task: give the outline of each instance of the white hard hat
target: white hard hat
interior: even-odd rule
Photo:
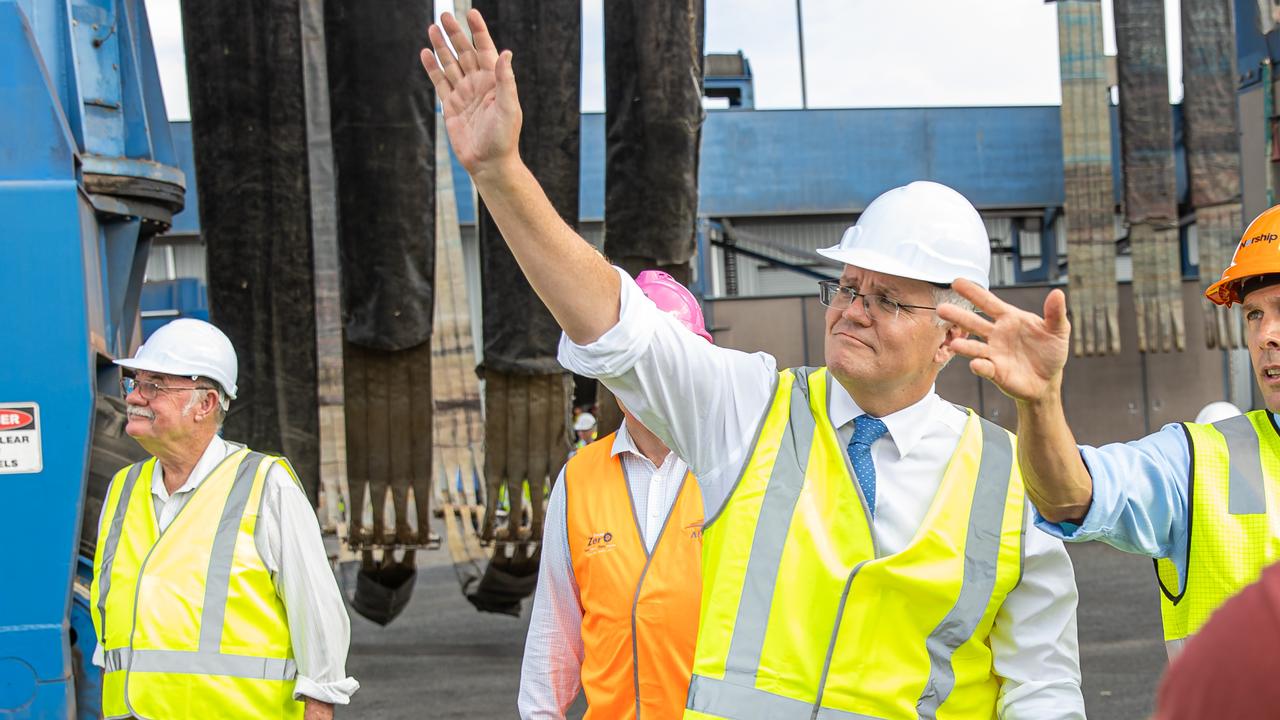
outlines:
[[[968,200],[952,188],[931,181],[918,181],[884,192],[868,206],[853,227],[848,228],[837,246],[816,250],[823,257],[867,270],[949,286],[956,278],[966,278],[985,288],[989,288],[990,245],[985,226],[978,212]]]
[[[198,319],[180,318],[166,324],[154,332],[131,359],[116,360],[114,364],[131,369],[179,376],[206,377],[218,383],[229,399],[236,398],[237,357],[233,346],[225,334],[213,325]]]
[[[594,416],[588,412],[583,412],[575,419],[573,427],[574,431],[588,431],[596,427],[597,422]]]
[[[1216,401],[1208,404],[1202,408],[1196,417],[1194,422],[1198,424],[1211,424],[1225,419],[1243,414],[1242,411],[1233,404],[1225,401]]]

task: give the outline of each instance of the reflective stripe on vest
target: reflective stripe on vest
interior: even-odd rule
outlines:
[[[99,562],[99,570],[95,572],[95,578],[100,578],[100,587],[98,591],[97,610],[98,625],[97,632],[100,639],[105,638],[106,600],[109,594],[111,579],[111,572],[123,525],[125,513],[116,511],[112,515],[105,542],[100,541],[101,555]],[[144,466],[149,465],[154,468],[155,458],[147,461],[136,463],[126,468],[119,497],[127,499],[132,497],[133,489]],[[148,472],[148,480],[152,473]],[[101,528],[98,533],[101,537]]]
[[[920,718],[934,718],[957,690],[957,669],[964,670],[962,703],[989,703],[986,714],[993,715],[996,689],[989,651],[978,650],[1003,599],[1020,578],[1024,518],[1022,485],[1015,466],[1011,434],[971,413],[960,441],[918,534],[899,554],[878,557],[863,501],[861,513],[825,511],[833,498],[845,498],[837,507],[856,508],[861,496],[827,415],[827,372],[799,369],[781,373],[775,398],[762,423],[753,453],[720,513],[705,528],[703,621],[685,717],[873,718],[907,711]],[[913,601],[911,580],[888,579],[895,565],[918,573],[928,535],[955,536],[954,547],[930,547],[941,567],[953,567],[957,577],[931,588],[927,572],[918,578],[921,600],[935,611],[936,624],[929,628],[911,627],[900,608],[870,606],[877,594]],[[866,654],[852,648],[877,633],[857,626],[874,611],[902,624],[902,632],[890,641],[918,643],[909,653],[916,665],[892,666],[892,659],[876,659],[876,668],[857,668]],[[875,713],[855,712],[859,674],[876,671],[895,678]],[[815,600],[807,604],[793,595],[807,591],[795,582],[796,567],[832,571],[846,562],[842,575],[814,579],[807,592],[839,594],[834,610]],[[796,617],[773,617],[780,607],[813,608],[804,618],[823,625],[808,637],[798,637]],[[955,653],[968,644],[963,662]],[[822,553],[821,561],[800,554]],[[871,579],[858,575],[874,568]]]
[[[132,650],[126,647],[104,652],[104,672],[127,670],[134,672],[159,672],[201,675],[217,675],[230,677],[284,681],[296,679],[296,662],[291,658],[281,659],[231,655],[214,652],[192,652],[161,650]]]
[[[580,675],[588,705],[587,718],[646,718],[650,720],[680,716],[684,708],[696,640],[701,585],[700,578],[702,508],[701,493],[692,475],[686,474],[650,552],[646,546],[623,463],[612,452],[613,434],[582,448],[566,465],[564,484],[567,534],[572,568],[579,592],[584,655]]]
[[[287,617],[252,538],[268,471],[280,459],[242,449],[228,456],[200,483],[164,533],[158,531],[151,499],[152,460],[129,468],[122,483],[114,483],[105,507],[111,512],[110,532],[100,533],[93,605],[104,651],[103,710],[108,717],[156,718],[200,714],[196,708],[217,702],[225,717],[301,718],[305,706],[291,697],[297,669],[290,650]],[[130,551],[120,555],[126,542]]]
[[[1179,578],[1175,564],[1165,557],[1155,561],[1157,581],[1161,591],[1161,611],[1167,650],[1171,659],[1181,647],[1181,641],[1195,633],[1221,604],[1258,577],[1264,567],[1280,558],[1280,501],[1273,490],[1280,475],[1280,438],[1269,411],[1259,410],[1210,424],[1184,423],[1191,461],[1188,492],[1188,536],[1185,578]]]

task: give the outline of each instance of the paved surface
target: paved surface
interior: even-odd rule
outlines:
[[[355,615],[352,620],[352,646],[348,669],[363,685],[341,717],[369,720],[395,720],[515,718],[520,661],[528,623],[528,602],[521,618],[477,613],[462,596],[446,551],[422,553],[418,580],[411,606],[389,626],[383,629]],[[1090,720],[1141,720],[1151,713],[1154,690],[1165,661],[1161,636],[1151,560],[1128,556],[1101,545],[1070,546],[1081,594],[1079,621],[1086,706]],[[569,717],[582,717],[581,698]]]

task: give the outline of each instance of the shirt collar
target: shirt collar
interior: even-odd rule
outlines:
[[[611,451],[611,456],[616,456],[622,453],[627,452],[637,455],[641,455],[629,433],[624,419],[616,432]]]
[[[900,457],[906,457],[925,434],[937,404],[942,400],[936,393],[935,387],[931,386],[928,393],[915,403],[900,410],[880,418],[885,424],[890,438],[898,450]],[[840,428],[850,423],[858,416],[864,414],[848,392],[834,377],[828,374],[829,387],[828,411],[833,427]]]
[[[648,462],[648,458],[643,454],[635,444],[634,440],[628,431],[625,418],[620,425],[616,433],[611,450],[611,456],[616,456],[623,453],[629,453]],[[667,456],[662,460],[664,465],[672,455],[672,451],[669,450]]]
[[[155,466],[152,483],[152,494],[166,501],[170,496],[193,490],[201,484],[204,480],[228,454],[228,445],[220,436],[215,435],[193,468],[185,483],[172,494],[167,491],[163,481],[163,468],[158,460]]]

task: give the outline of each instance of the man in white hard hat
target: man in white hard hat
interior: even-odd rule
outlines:
[[[574,421],[573,428],[575,435],[574,448],[581,448],[596,440],[597,422],[594,416],[588,412],[581,412]]]
[[[322,543],[317,518],[286,458],[259,453],[219,437],[222,420],[236,394],[237,358],[230,340],[211,323],[180,318],[155,331],[133,358],[115,361],[125,372],[120,384],[128,406],[126,432],[154,457],[119,470],[109,487],[99,524],[90,601],[99,644],[93,662],[104,668],[103,711],[107,718],[332,718],[334,704],[346,704],[359,684],[344,673],[350,623]]]
[[[1199,411],[1194,421],[1196,424],[1212,424],[1233,417],[1239,416],[1243,414],[1241,410],[1232,403],[1225,401],[1215,401],[1207,404]]]
[[[773,357],[718,348],[681,331],[649,302],[626,274],[614,268],[560,219],[517,153],[521,114],[509,53],[499,54],[478,12],[468,13],[472,39],[448,13],[429,31],[432,47],[421,58],[443,104],[451,145],[472,178],[526,276],[563,328],[560,361],[575,372],[600,379],[665,444],[688,462],[704,494],[702,615],[684,718],[938,717],[1083,718],[1075,622],[1076,594],[1070,561],[1059,541],[1028,529],[1029,515],[1012,435],[934,394],[934,379],[953,354],[947,344],[963,332],[936,317],[935,306],[954,299],[946,285],[959,275],[987,285],[989,242],[977,210],[955,191],[934,183],[915,183],[884,193],[825,256],[845,265],[839,280],[820,284],[826,311],[825,367],[778,370]]]

